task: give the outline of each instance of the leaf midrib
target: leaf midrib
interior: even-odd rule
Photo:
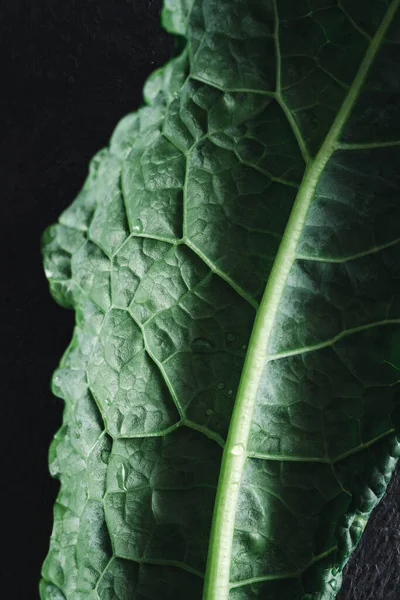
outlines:
[[[234,407],[227,440],[223,454],[214,511],[208,554],[203,600],[228,600],[230,586],[230,567],[236,511],[240,485],[247,455],[246,449],[251,427],[252,415],[261,376],[266,363],[269,359],[266,352],[275,319],[290,270],[296,258],[296,249],[319,178],[332,154],[336,150],[341,132],[352,110],[367,75],[384,37],[400,4],[400,0],[393,0],[369,45],[353,82],[330,129],[326,138],[315,158],[308,163],[291,213],[259,308],[255,320],[246,358]]]

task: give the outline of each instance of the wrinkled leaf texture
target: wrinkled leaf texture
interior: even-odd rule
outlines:
[[[61,480],[49,553],[43,566],[42,600],[332,600],[341,586],[341,572],[393,472],[399,452],[397,436],[400,355],[400,169],[400,0],[280,0],[165,0],[163,25],[176,36],[179,54],[149,77],[144,89],[145,105],[119,122],[109,144],[92,159],[87,180],[77,198],[42,238],[46,273],[56,301],[77,311],[73,338],[53,378],[53,392],[65,400],[63,423],[50,448],[51,474]]]

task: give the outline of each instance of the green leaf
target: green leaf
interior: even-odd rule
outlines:
[[[61,480],[49,553],[42,569],[41,600],[333,600],[340,588],[342,570],[365,528],[369,515],[385,491],[399,455],[400,283],[399,116],[400,0],[371,0],[367,8],[362,0],[166,0],[162,18],[168,30],[187,39],[183,52],[149,77],[144,90],[146,105],[120,121],[108,146],[93,158],[87,180],[77,198],[42,238],[45,268],[55,300],[76,310],[75,334],[53,378],[53,392],[65,400],[63,423],[50,448],[50,473]]]

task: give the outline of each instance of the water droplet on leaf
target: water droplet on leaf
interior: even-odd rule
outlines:
[[[335,579],[331,579],[329,582],[330,587],[335,591],[337,588],[337,580]]]
[[[242,455],[244,451],[244,445],[242,444],[237,444],[232,447],[231,452],[233,455],[238,456]]]
[[[261,534],[254,532],[249,534],[249,541],[251,548],[252,552],[260,555],[265,553],[265,545],[266,547],[265,539]]]
[[[236,338],[236,334],[232,332],[227,332],[225,336],[226,341],[229,342],[233,342]]]
[[[136,219],[132,224],[132,225],[131,229],[133,233],[141,233],[143,230],[143,224],[141,220],[142,219]]]
[[[217,387],[218,387],[219,390],[223,390],[225,388],[225,384],[222,382],[220,382]]]
[[[126,471],[125,467],[122,463],[117,471],[117,472],[116,476],[118,485],[120,489],[125,490],[127,489],[125,484],[126,480]]]
[[[210,416],[214,414],[214,413],[213,409],[209,408],[207,409],[206,410],[206,415]]]

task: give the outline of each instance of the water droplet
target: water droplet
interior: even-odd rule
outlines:
[[[75,429],[74,435],[75,439],[79,439],[81,436],[81,435],[77,429]]]
[[[61,473],[59,466],[58,461],[55,460],[49,464],[49,470],[52,477],[58,479]]]
[[[328,582],[330,586],[334,592],[337,588],[337,581],[336,579],[332,579]]]
[[[231,396],[232,396],[233,392],[233,390],[231,389],[228,391],[228,395]]]
[[[222,382],[220,382],[217,387],[219,390],[223,390],[225,388],[225,384]]]
[[[143,230],[143,224],[141,220],[142,219],[136,219],[132,224],[131,229],[133,233],[141,233]]]
[[[252,552],[260,555],[265,553],[265,537],[259,533],[254,532],[249,534],[249,541],[251,548]]]
[[[102,450],[101,453],[101,459],[103,463],[108,464],[109,460],[110,452],[106,450]]]
[[[214,413],[213,409],[209,408],[205,410],[206,414],[206,415],[210,416],[214,414]]]
[[[191,345],[191,349],[195,351],[205,351],[214,349],[214,342],[208,338],[200,337],[192,341]]]
[[[242,350],[246,350],[247,346],[246,344],[243,344],[241,347]]]
[[[236,334],[232,332],[228,332],[225,334],[225,338],[227,342],[233,342],[236,338]]]
[[[238,456],[242,455],[244,451],[244,445],[242,444],[237,444],[232,447],[231,452],[233,455]]]
[[[119,488],[123,490],[126,490],[126,471],[125,467],[122,463],[117,471],[116,477]]]

